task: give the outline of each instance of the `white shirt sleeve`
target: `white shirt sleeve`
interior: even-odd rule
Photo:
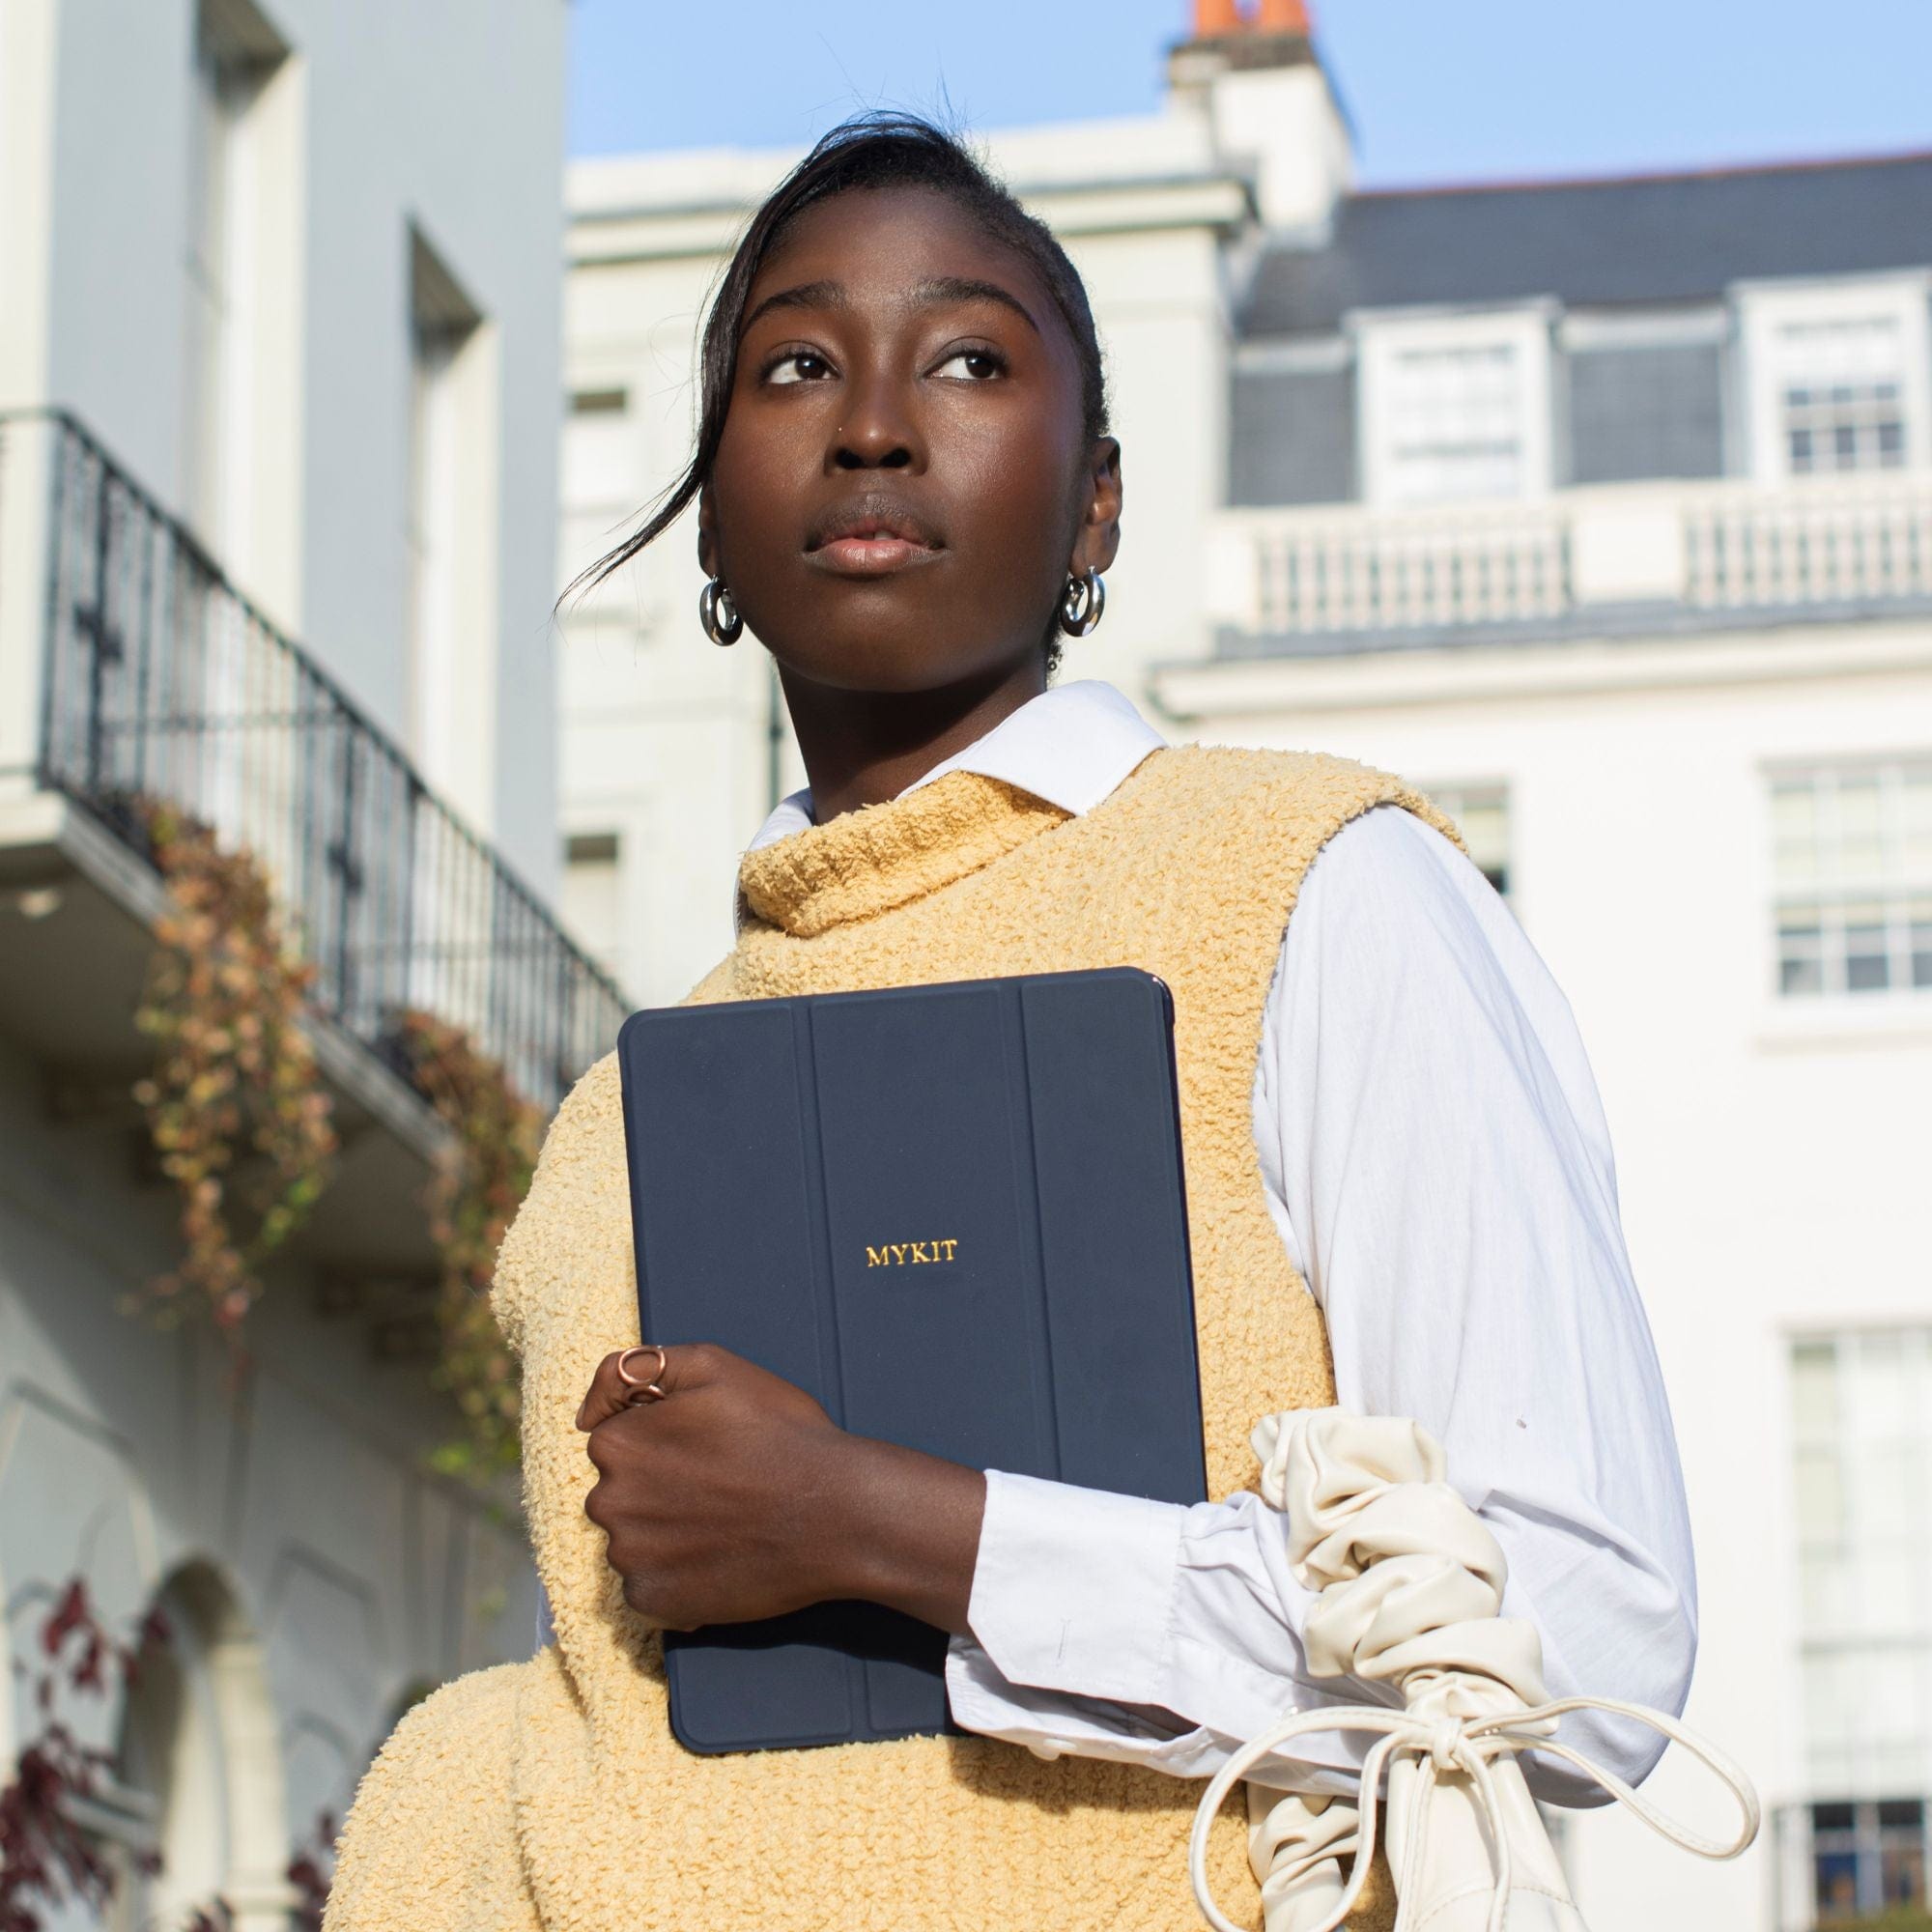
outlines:
[[[1511,1567],[1503,1612],[1538,1625],[1551,1695],[1587,1692],[1682,1710],[1695,1646],[1695,1593],[1686,1502],[1661,1375],[1622,1242],[1608,1133],[1577,1029],[1563,997],[1505,905],[1457,848],[1405,810],[1376,810],[1339,833],[1308,873],[1269,994],[1254,1094],[1254,1126],[1269,1208],[1329,1327],[1339,1401],[1355,1411],[1416,1417],[1443,1442],[1451,1481],[1495,1533]],[[1121,1757],[1183,1776],[1211,1774],[1236,1745],[1289,1710],[1387,1693],[1308,1675],[1299,1634],[1310,1598],[1288,1571],[1280,1520],[1248,1494],[1182,1509],[994,1473],[968,1612],[973,1635],[952,1642],[947,1681],[956,1721],[1042,1750]],[[1632,1782],[1649,1771],[1662,1746],[1648,1731],[1587,1717],[1567,1719],[1562,1736]],[[1333,1785],[1317,1768],[1357,1763],[1351,1745],[1321,1736],[1298,1741],[1299,1784]],[[1539,1796],[1576,1803],[1596,1795],[1581,1779],[1546,1759],[1530,1768]]]

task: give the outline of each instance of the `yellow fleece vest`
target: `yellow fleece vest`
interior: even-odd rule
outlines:
[[[658,1634],[628,1609],[582,1503],[594,1476],[571,1419],[601,1355],[639,1340],[617,1072],[609,1059],[583,1078],[553,1124],[533,1188],[499,1256],[495,1305],[526,1366],[526,1503],[558,1641],[532,1661],[458,1680],[409,1714],[365,1779],[346,1832],[327,1926],[333,1932],[696,1932],[727,1927],[781,1932],[1176,1932],[1195,1922],[1184,1845],[1198,1784],[1073,1755],[1049,1762],[992,1739],[940,1738],[722,1757],[688,1754],[668,1732]],[[1326,757],[1193,748],[1153,753],[1102,805],[1079,819],[1000,781],[965,773],[797,834],[743,861],[739,944],[690,997],[708,1002],[1128,964],[1158,974],[1173,991],[1210,1493],[1222,1496],[1252,1478],[1248,1432],[1262,1414],[1333,1400],[1325,1330],[1268,1217],[1251,1128],[1251,1095],[1264,1004],[1284,929],[1307,867],[1333,832],[1370,807],[1395,802],[1449,829],[1419,796],[1385,775]],[[1215,1828],[1214,1886],[1223,1902],[1255,1895],[1238,1808],[1231,1804]]]

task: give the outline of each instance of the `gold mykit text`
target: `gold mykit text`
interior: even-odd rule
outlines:
[[[867,1247],[867,1266],[871,1267],[953,1262],[958,1239],[945,1239]]]

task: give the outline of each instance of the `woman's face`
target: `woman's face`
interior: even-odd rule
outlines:
[[[749,294],[725,428],[700,507],[700,556],[788,675],[847,691],[914,693],[1033,670],[1066,577],[1112,562],[1121,502],[1118,445],[1085,436],[1080,362],[1067,327],[1027,259],[991,238],[951,199],[927,189],[851,190],[809,209],[763,264]]]

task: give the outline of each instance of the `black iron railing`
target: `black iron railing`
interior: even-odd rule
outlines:
[[[312,660],[237,592],[188,531],[126,474],[78,422],[58,413],[52,425],[49,563],[40,782],[73,799],[137,849],[146,849],[136,807],[146,797],[169,801],[258,858],[273,881],[294,939],[316,969],[313,1003],[374,1052],[399,1066],[398,1015],[416,1008],[464,1026],[533,1101],[554,1108],[575,1076],[611,1046],[628,1006],[615,984],[565,936],[542,902],[427,787],[402,752]]]

